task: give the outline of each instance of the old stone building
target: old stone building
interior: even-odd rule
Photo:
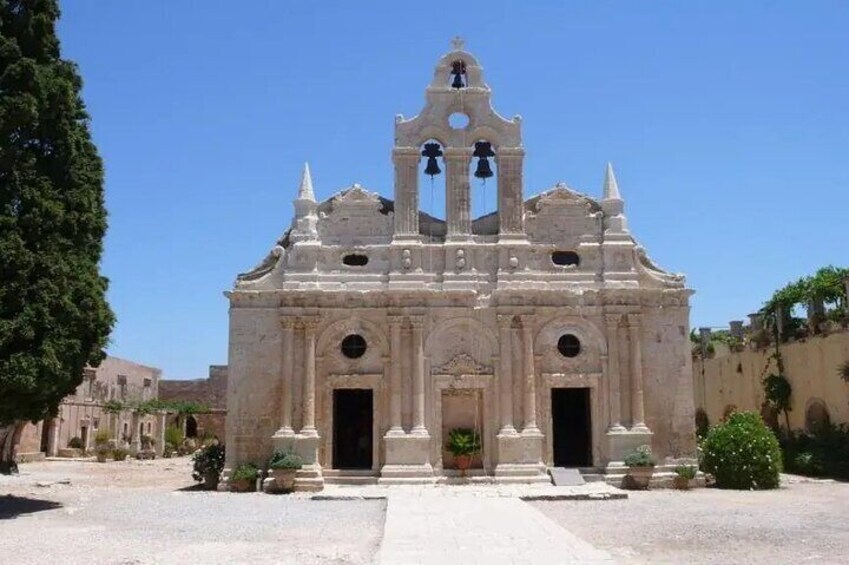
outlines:
[[[264,462],[275,447],[294,446],[306,459],[296,483],[305,490],[352,477],[390,483],[440,480],[456,473],[444,443],[453,427],[477,428],[484,444],[473,474],[507,482],[547,481],[546,467],[565,466],[614,477],[621,473],[624,454],[641,444],[650,444],[662,465],[695,452],[693,393],[689,340],[689,295],[682,275],[669,274],[653,263],[629,231],[622,198],[611,166],[607,166],[600,200],[558,184],[531,198],[524,198],[522,118],[505,119],[493,109],[480,64],[456,39],[452,50],[439,60],[418,117],[395,119],[394,201],[354,184],[322,202],[316,202],[309,169],[304,170],[291,227],[256,268],[239,276],[229,297],[230,319],[226,474],[240,462]],[[421,210],[420,180],[444,173],[446,219],[435,218]],[[472,219],[472,185],[492,176],[497,189],[497,212]]]
[[[226,406],[227,400],[227,366],[210,365],[208,378],[187,380],[162,380],[159,384],[159,398],[164,401],[175,401],[195,403],[205,407],[207,411],[185,417],[179,414],[169,415],[170,424],[174,425],[178,424],[182,426],[185,436],[189,438],[216,437],[223,440],[225,436]]]

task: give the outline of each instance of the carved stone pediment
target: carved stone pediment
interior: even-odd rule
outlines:
[[[479,363],[467,353],[462,353],[457,355],[442,366],[436,367],[432,370],[432,374],[461,375],[488,374],[492,374],[493,370],[491,366],[487,366]]]
[[[341,192],[334,198],[334,202],[335,206],[350,208],[361,208],[369,210],[379,211],[381,207],[381,203],[378,195],[365,189],[357,183]]]
[[[552,189],[540,195],[533,210],[538,213],[545,212],[549,209],[557,210],[568,207],[579,207],[585,210],[587,214],[591,214],[600,210],[600,206],[591,199],[570,189],[565,183],[560,183]]]

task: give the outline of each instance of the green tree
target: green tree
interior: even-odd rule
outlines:
[[[100,275],[99,266],[107,221],[104,203],[102,163],[89,133],[88,116],[80,96],[82,82],[75,63],[62,59],[54,25],[60,14],[56,0],[0,0],[0,282],[0,472],[14,472],[13,447],[26,421],[37,421],[54,415],[61,400],[80,384],[85,364],[98,365],[115,319],[105,297],[108,281]]]

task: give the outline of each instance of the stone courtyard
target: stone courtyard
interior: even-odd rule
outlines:
[[[755,492],[703,489],[687,492],[664,490],[628,493],[628,499],[524,501],[520,497],[548,492],[555,487],[520,486],[330,486],[323,493],[277,496],[196,491],[190,476],[190,458],[160,460],[99,464],[92,461],[48,461],[21,465],[21,476],[0,478],[0,555],[7,564],[74,563],[98,564],[203,563],[719,563],[802,562],[843,563],[849,538],[849,484],[784,476],[779,490]],[[588,485],[596,498],[620,492],[611,487]]]

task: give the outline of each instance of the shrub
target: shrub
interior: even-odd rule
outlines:
[[[112,455],[115,461],[124,461],[130,453],[128,449],[121,447],[117,447],[112,450]]]
[[[182,430],[176,426],[168,426],[165,431],[164,437],[166,444],[170,444],[174,446],[178,446],[182,443],[184,438]]]
[[[112,438],[111,434],[109,430],[104,428],[101,428],[96,432],[94,440],[96,446],[100,445],[107,444]]]
[[[675,467],[675,471],[676,475],[685,479],[690,480],[694,479],[696,475],[696,467],[688,465],[680,465]]]
[[[225,455],[225,450],[224,446],[218,444],[214,444],[197,451],[193,456],[193,471],[192,476],[194,480],[201,482],[205,480],[206,475],[211,474],[219,476],[224,467]]]
[[[655,463],[650,446],[646,445],[643,445],[638,447],[624,458],[625,465],[629,467],[654,467]]]
[[[700,438],[705,438],[709,430],[710,424],[708,416],[706,412],[703,408],[698,408],[695,413],[696,434]]]
[[[787,471],[804,475],[817,476],[825,476],[840,479],[849,479],[849,427],[845,424],[837,425],[829,423],[823,425],[812,434],[802,431],[781,434],[780,443]]]
[[[231,481],[237,481],[246,480],[250,482],[255,482],[259,475],[259,469],[252,463],[244,463],[246,464],[239,465],[233,472],[230,478]]]
[[[269,461],[269,466],[271,469],[292,470],[300,469],[303,465],[303,459],[295,452],[291,449],[276,450]]]
[[[480,436],[475,430],[468,428],[455,428],[449,431],[449,437],[446,448],[453,456],[471,456],[481,451],[481,441]]]
[[[155,444],[155,440],[152,436],[146,435],[141,435],[140,441],[142,449],[147,450],[153,449]]]
[[[83,449],[84,445],[81,438],[76,436],[70,439],[68,443],[68,447],[70,448],[79,449]]]
[[[719,488],[742,489],[770,489],[779,487],[779,474],[782,469],[782,457],[778,442],[775,436],[763,422],[758,414],[750,412],[736,412],[731,415],[727,421],[711,428],[703,444],[703,461],[705,470],[713,475]]]

